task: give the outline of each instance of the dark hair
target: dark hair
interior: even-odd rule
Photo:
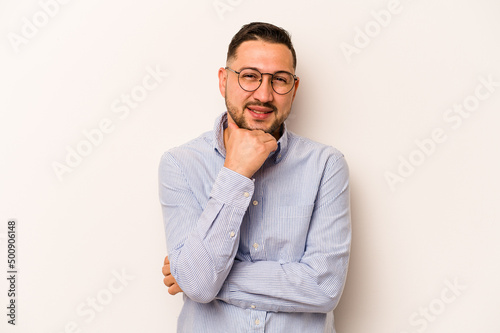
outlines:
[[[271,43],[284,44],[290,49],[293,59],[293,67],[296,68],[297,60],[295,51],[292,43],[290,34],[285,30],[272,24],[260,22],[253,22],[243,26],[238,33],[236,33],[229,44],[227,56],[227,61],[236,57],[236,53],[237,49],[243,42],[253,40],[260,40]]]

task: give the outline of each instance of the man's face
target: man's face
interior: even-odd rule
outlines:
[[[221,93],[225,100],[229,116],[228,121],[236,123],[241,128],[252,130],[259,129],[271,134],[278,139],[281,125],[289,115],[299,82],[295,82],[293,89],[285,95],[279,95],[271,87],[271,75],[263,75],[262,83],[258,89],[252,92],[245,91],[238,85],[238,75],[221,67],[219,71],[219,86]],[[279,71],[286,71],[294,74],[292,53],[285,45],[265,42],[260,41],[246,41],[238,47],[235,58],[227,66],[238,72],[244,68],[254,68],[263,73],[275,73]]]

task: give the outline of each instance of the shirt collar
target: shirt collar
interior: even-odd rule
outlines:
[[[220,154],[224,157],[226,156],[226,152],[224,144],[224,129],[227,128],[227,112],[223,112],[222,114],[218,116],[215,122],[213,131],[214,135],[213,148]],[[268,159],[274,160],[274,163],[279,163],[285,156],[288,149],[288,133],[285,122],[282,128],[282,134],[278,142],[278,147],[276,151],[270,154]]]

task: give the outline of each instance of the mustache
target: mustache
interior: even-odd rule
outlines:
[[[273,110],[275,112],[277,111],[277,107],[270,103],[252,102],[248,102],[250,103],[246,103],[244,107],[245,107],[245,109],[249,106],[259,106],[269,108]]]

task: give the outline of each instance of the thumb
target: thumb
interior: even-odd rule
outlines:
[[[228,121],[228,128],[232,129],[230,130],[235,130],[239,129],[238,125],[236,123]]]
[[[238,124],[237,126],[235,123],[228,121],[228,125],[227,130],[228,138],[227,136],[228,140],[231,136],[231,134],[234,130],[235,131],[239,130]]]

